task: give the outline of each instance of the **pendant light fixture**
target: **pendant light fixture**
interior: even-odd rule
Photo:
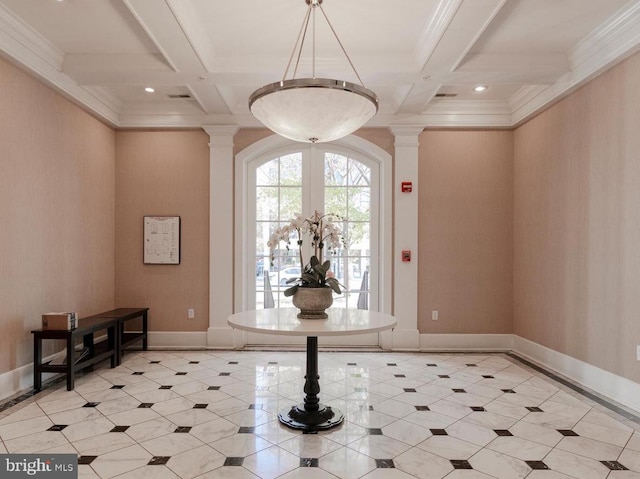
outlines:
[[[284,137],[297,141],[314,143],[332,141],[348,135],[362,126],[378,112],[378,99],[375,93],[365,87],[322,7],[323,0],[304,0],[308,6],[305,17],[282,80],[265,86],[253,92],[249,99],[249,107],[253,115],[268,128]],[[340,80],[315,77],[315,16],[318,8],[325,19],[361,85]],[[295,78],[309,24],[312,17],[312,47],[312,78]],[[286,78],[297,50],[297,59],[291,80]]]

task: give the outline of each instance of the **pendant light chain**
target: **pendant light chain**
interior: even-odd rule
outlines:
[[[298,54],[295,67],[292,78],[295,78],[300,59],[308,25],[310,17],[312,6],[310,4],[305,15],[298,35],[295,43],[288,63],[283,76],[282,81],[285,81],[293,59],[293,58],[300,43],[300,48],[298,50]]]

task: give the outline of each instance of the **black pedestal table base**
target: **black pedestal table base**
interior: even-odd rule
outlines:
[[[317,337],[308,336],[307,339],[307,357],[306,372],[304,390],[305,394],[304,403],[282,411],[278,415],[280,422],[288,427],[310,431],[325,430],[337,426],[343,422],[344,418],[344,414],[339,410],[319,403],[318,395],[320,391],[318,369],[318,341]]]

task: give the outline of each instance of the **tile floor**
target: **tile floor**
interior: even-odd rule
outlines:
[[[446,479],[640,479],[640,420],[632,415],[621,416],[505,354],[443,354],[355,352],[320,352],[321,402],[341,409],[347,418],[339,428],[315,434],[303,434],[280,425],[276,413],[302,400],[305,354],[301,352],[216,351],[170,352],[147,351],[127,353],[121,366],[110,370],[106,365],[77,379],[75,391],[66,391],[64,381],[0,412],[0,453],[76,453],[79,457],[79,478],[211,479],[216,478],[310,479],[337,478],[394,479],[411,478]]]

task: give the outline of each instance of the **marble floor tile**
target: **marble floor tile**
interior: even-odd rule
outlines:
[[[355,478],[378,479],[436,478],[457,479],[640,479],[640,419],[618,415],[614,406],[607,407],[606,398],[595,400],[585,396],[509,355],[498,353],[428,353],[320,352],[321,403],[341,410],[346,418],[340,426],[310,435],[282,425],[276,415],[303,400],[305,353],[273,351],[149,351],[126,353],[122,365],[111,370],[106,362],[77,378],[75,391],[66,391],[64,381],[3,410],[0,416],[0,453],[75,453],[85,458],[79,468],[79,479],[212,479],[227,478],[330,479]]]

